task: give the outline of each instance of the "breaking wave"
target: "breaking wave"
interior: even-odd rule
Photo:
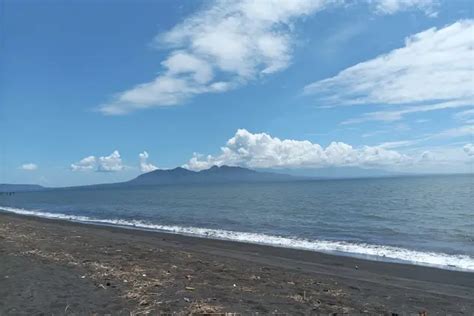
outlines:
[[[278,247],[298,249],[320,252],[359,257],[371,260],[399,262],[447,269],[474,272],[474,258],[466,255],[454,255],[443,253],[418,251],[398,247],[361,243],[357,243],[342,241],[312,240],[284,237],[264,234],[192,227],[187,227],[168,225],[159,225],[137,220],[106,219],[46,212],[38,210],[30,210],[0,206],[0,211],[52,219],[59,219],[85,223],[108,225],[164,232],[192,236],[264,245]]]

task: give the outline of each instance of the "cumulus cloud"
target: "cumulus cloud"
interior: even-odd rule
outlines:
[[[27,164],[23,164],[18,168],[25,171],[34,171],[38,169],[38,165],[33,163],[25,163]]]
[[[397,106],[397,110],[387,110],[368,113],[358,118],[351,119],[345,123],[356,123],[372,120],[392,121],[401,119],[405,114],[470,106],[474,105],[474,54],[473,50],[474,44],[474,20],[462,20],[440,29],[432,28],[411,36],[406,39],[404,47],[394,50],[389,53],[345,69],[333,77],[309,84],[304,89],[305,94],[316,96],[318,100],[328,106],[363,104],[388,105]]]
[[[78,162],[71,164],[71,170],[76,171],[81,171],[94,170],[96,167],[96,157],[94,156],[89,156],[84,158]]]
[[[162,63],[162,71],[153,81],[140,84],[117,94],[108,102],[100,106],[100,112],[110,115],[118,115],[141,109],[153,107],[172,106],[182,103],[194,96],[206,93],[221,93],[238,87],[258,78],[278,72],[288,67],[291,62],[293,45],[295,36],[293,30],[296,21],[331,6],[345,6],[345,0],[262,0],[258,1],[250,0],[235,1],[219,0],[208,3],[206,7],[166,32],[155,37],[154,44],[161,49],[166,48],[170,49],[170,53]],[[409,0],[368,0],[380,14],[390,14],[411,8],[426,10],[430,1]]]
[[[155,170],[159,168],[150,163],[148,163],[149,154],[145,151],[139,154],[140,164],[140,171],[144,173],[150,172]]]
[[[474,144],[470,143],[469,143],[467,144],[463,147],[464,152],[469,156],[472,157],[474,157]]]
[[[82,159],[78,162],[74,163],[70,166],[72,171],[85,171],[108,172],[115,172],[123,170],[124,168],[120,154],[116,149],[115,151],[108,156],[102,156],[97,158],[97,157],[91,155]]]
[[[102,156],[98,158],[97,163],[97,171],[100,172],[114,172],[123,170],[123,166],[120,154],[116,149],[115,151],[108,156]]]
[[[214,165],[234,165],[255,168],[308,168],[354,166],[365,167],[367,168],[409,163],[411,158],[398,152],[380,147],[364,146],[357,148],[342,142],[333,142],[325,148],[318,144],[305,140],[292,140],[286,139],[282,140],[264,133],[251,133],[244,129],[239,129],[233,137],[229,139],[219,155],[205,157],[196,153],[184,167],[193,170],[200,170],[208,168]]]

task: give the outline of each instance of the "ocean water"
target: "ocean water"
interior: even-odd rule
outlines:
[[[359,257],[374,260],[392,261],[474,272],[474,175],[457,175],[363,179],[303,181],[298,182],[247,184],[178,185],[143,187],[123,189],[93,189],[78,188],[18,193],[12,196],[0,195],[0,211],[108,225],[114,225],[182,234],[317,251]]]

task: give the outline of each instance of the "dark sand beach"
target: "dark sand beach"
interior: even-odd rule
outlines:
[[[341,313],[398,313],[459,314],[470,315],[474,314],[474,273],[452,271],[409,265],[369,261],[312,252],[135,230],[50,220],[0,213],[0,315],[102,314],[127,315],[131,313],[217,313],[266,314],[281,313],[292,314]]]

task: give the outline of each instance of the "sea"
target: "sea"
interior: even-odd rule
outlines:
[[[378,178],[299,181],[289,182],[145,186],[124,188],[80,188],[54,189],[36,192],[19,192],[12,195],[0,195],[0,211],[100,225],[109,225],[186,235],[267,245],[276,247],[293,248],[375,260],[436,267],[446,269],[474,272],[474,174],[466,175],[394,177]]]

